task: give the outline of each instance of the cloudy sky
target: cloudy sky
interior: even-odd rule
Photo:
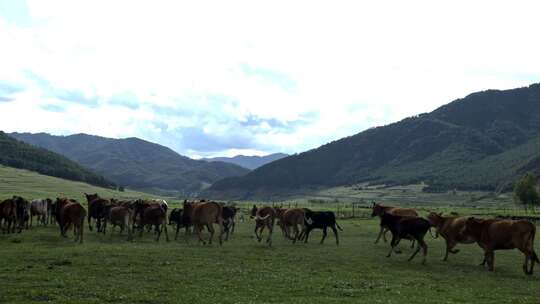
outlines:
[[[82,132],[116,138],[135,136],[168,146],[182,154],[194,157],[281,152],[292,153],[301,152],[339,138],[425,112],[475,91],[519,87],[540,81],[539,1],[301,1],[86,1],[0,0],[0,129],[9,132],[46,132],[62,135]]]

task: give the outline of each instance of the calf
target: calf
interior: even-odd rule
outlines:
[[[101,226],[103,218],[105,214],[105,206],[111,203],[109,200],[101,198],[97,193],[91,194],[84,193],[88,203],[88,226],[90,231],[94,230],[92,224],[92,219],[95,219],[97,228],[97,232],[102,232]]]
[[[327,235],[327,228],[330,227],[333,231],[336,241],[336,245],[339,245],[339,237],[337,229],[343,231],[341,227],[337,224],[334,212],[328,211],[323,211],[315,212],[308,209],[304,209],[304,218],[305,230],[301,238],[303,237],[306,244],[308,241],[310,232],[314,229],[323,229],[323,235],[320,244],[324,244],[323,243]]]
[[[428,219],[432,226],[436,228],[436,235],[441,235],[445,239],[446,243],[446,251],[444,256],[443,261],[447,261],[449,253],[455,254],[459,252],[459,250],[453,248],[459,243],[466,244],[470,244],[476,242],[473,238],[465,233],[465,225],[468,217],[447,216],[442,216],[442,213],[437,214],[437,213],[432,212],[428,215]]]
[[[394,215],[385,212],[381,217],[381,226],[388,227],[392,234],[391,248],[387,256],[390,257],[395,248],[399,243],[401,239],[415,240],[417,243],[417,248],[407,261],[412,260],[422,247],[423,252],[423,259],[422,264],[425,264],[426,260],[427,252],[428,247],[424,240],[424,238],[431,225],[428,220],[418,217],[406,217]]]
[[[526,275],[532,275],[535,263],[540,263],[540,261],[534,249],[534,242],[536,227],[534,224],[526,220],[510,220],[488,219],[478,219],[471,217],[466,220],[465,225],[465,233],[473,238],[484,251],[484,259],[481,265],[485,265],[487,263],[489,272],[494,270],[494,250],[512,249],[516,248],[522,252],[525,256],[523,270]]]
[[[179,231],[182,227],[185,227],[187,232],[188,226],[184,221],[183,213],[183,209],[176,208],[171,211],[171,212],[169,216],[169,225],[171,225],[175,224],[176,226],[175,240],[177,240]]]
[[[236,207],[224,206],[222,215],[223,217],[223,221],[224,233],[226,234],[225,239],[227,241],[229,237],[229,234],[233,234],[234,233],[235,225],[235,220],[236,214],[238,210]]]
[[[105,216],[104,214],[103,232],[105,233],[108,221],[112,224],[111,236],[116,226],[120,226],[120,235],[126,228],[128,236],[127,240],[130,241],[132,240],[132,230],[133,210],[125,206],[121,206],[107,205],[105,208]]]
[[[277,216],[275,209],[271,207],[265,206],[266,207],[257,208],[255,204],[251,210],[251,217],[255,219],[255,228],[254,232],[256,237],[259,242],[262,240],[262,233],[265,227],[268,228],[269,232],[266,242],[270,248],[272,244],[272,236],[275,220]]]

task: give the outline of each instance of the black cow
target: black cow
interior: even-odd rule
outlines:
[[[418,244],[416,249],[407,261],[412,260],[422,247],[423,253],[423,259],[422,264],[425,264],[426,260],[427,252],[428,247],[424,240],[425,235],[432,226],[428,220],[418,217],[410,217],[393,215],[386,213],[381,216],[381,221],[380,225],[384,227],[388,227],[392,234],[391,249],[387,256],[390,257],[395,248],[399,243],[401,239],[415,240]],[[398,250],[396,253],[400,253]]]
[[[178,208],[174,208],[171,212],[169,216],[169,225],[177,224],[176,225],[176,229],[175,240],[177,240],[178,234],[180,229],[184,227],[185,227],[187,232],[188,226],[185,222],[184,219],[183,213],[183,209]]]
[[[307,243],[308,241],[310,232],[314,229],[323,229],[323,235],[320,244],[324,244],[323,243],[327,235],[327,228],[329,227],[333,230],[336,240],[336,245],[339,245],[339,237],[337,229],[343,231],[343,229],[337,224],[334,212],[328,211],[318,211],[316,212],[309,209],[304,209],[304,217],[305,231],[301,234],[300,239],[304,238],[304,242]]]
[[[222,214],[223,220],[224,233],[226,234],[225,239],[226,240],[228,240],[230,233],[231,235],[234,233],[235,225],[235,220],[236,214],[238,209],[235,207],[224,206]]]
[[[19,232],[20,233],[21,232],[23,228],[28,229],[29,219],[30,204],[27,200],[22,197],[18,196],[13,196],[13,201],[15,201],[16,205],[16,213],[18,222]]]

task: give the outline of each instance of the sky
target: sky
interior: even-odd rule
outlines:
[[[120,1],[86,1],[0,0],[0,130],[7,132],[46,132],[58,135],[85,133],[116,138],[137,137],[167,146],[180,153],[194,158],[219,156],[262,155],[276,152],[299,153],[340,138],[426,112],[476,91],[521,87],[540,81],[540,42],[538,38],[540,1],[262,1]]]

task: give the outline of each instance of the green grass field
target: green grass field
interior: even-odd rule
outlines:
[[[459,254],[451,256],[449,262],[442,262],[443,241],[427,236],[429,248],[427,265],[421,265],[420,256],[411,262],[406,261],[410,250],[406,241],[400,244],[405,253],[386,258],[388,243],[373,244],[378,227],[376,220],[341,220],[340,225],[344,228],[340,246],[336,247],[333,236],[329,236],[324,245],[319,245],[320,232],[314,233],[310,243],[293,245],[278,232],[274,236],[274,246],[269,248],[251,238],[253,225],[251,221],[238,224],[236,234],[221,247],[198,245],[194,239],[187,245],[185,240],[155,243],[149,233],[131,243],[125,242],[125,236],[99,236],[86,230],[86,242],[81,245],[60,237],[56,227],[37,227],[17,235],[0,235],[0,303],[220,303],[472,303],[537,303],[540,284],[540,271],[528,278],[521,272],[522,256],[516,250],[496,252],[496,272],[490,273],[477,265],[481,260],[481,250],[475,245],[463,245]]]
[[[495,272],[491,274],[477,264],[482,260],[482,251],[475,245],[461,245],[459,254],[450,256],[450,262],[442,262],[444,246],[443,240],[427,238],[429,248],[427,265],[421,265],[421,256],[410,262],[405,261],[411,251],[406,240],[400,245],[405,253],[386,258],[389,246],[385,243],[373,244],[378,230],[378,221],[374,219],[352,219],[339,221],[344,230],[341,235],[341,245],[337,247],[331,234],[324,245],[319,245],[320,232],[313,233],[310,244],[294,244],[284,239],[278,230],[274,235],[274,247],[268,248],[252,238],[253,222],[244,216],[247,221],[238,224],[236,234],[221,247],[198,245],[194,237],[187,243],[183,234],[178,241],[174,241],[173,227],[169,227],[171,242],[154,242],[152,234],[146,234],[131,243],[125,241],[126,235],[98,235],[85,227],[85,243],[81,245],[60,237],[57,226],[35,227],[20,234],[0,235],[0,303],[285,303],[538,303],[538,291],[540,287],[540,266],[536,275],[527,278],[522,272],[523,257],[517,250],[496,252]],[[0,167],[0,198],[18,194],[30,198],[64,195],[84,201],[82,192],[96,192],[105,197],[147,197],[152,195],[133,191],[119,192],[45,176],[22,170]],[[480,209],[439,198],[434,205],[427,204],[426,197],[417,192],[420,210],[424,214],[431,209],[448,211],[457,210],[463,214],[483,214],[487,216],[509,211],[507,204]],[[310,203],[308,198],[280,203],[335,211],[348,208],[344,202]],[[395,198],[389,202],[401,202],[398,195],[413,195],[407,191],[379,190],[365,192]],[[240,202],[244,215],[254,202]],[[171,208],[177,206],[179,200],[172,200]]]

